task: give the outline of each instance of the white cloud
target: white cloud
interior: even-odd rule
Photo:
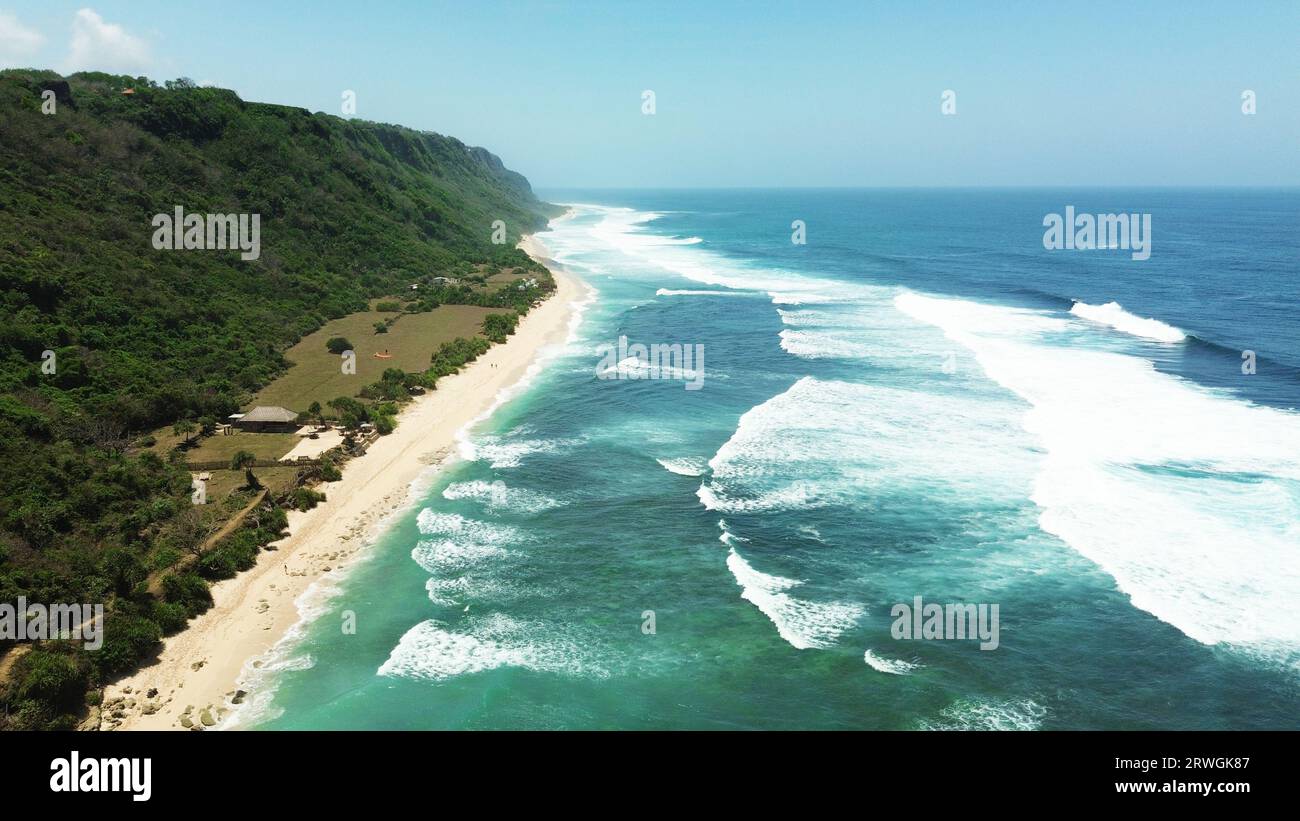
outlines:
[[[0,67],[21,67],[20,62],[36,53],[46,38],[38,32],[25,26],[12,14],[0,12]]]
[[[105,22],[99,14],[90,8],[83,8],[76,12],[73,22],[70,50],[64,67],[66,73],[85,70],[94,70],[124,73],[144,72],[150,64],[149,46],[144,40],[129,33],[119,24]]]

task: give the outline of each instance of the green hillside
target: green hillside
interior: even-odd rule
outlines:
[[[526,311],[539,292],[432,287],[432,278],[506,269],[536,271],[545,291],[550,277],[513,245],[559,210],[536,200],[527,182],[488,152],[440,135],[240,100],[232,91],[93,73],[62,78],[52,72],[0,71],[0,380],[0,601],[111,603],[105,647],[89,654],[76,643],[49,642],[0,668],[0,727],[72,726],[85,709],[86,690],[131,667],[206,603],[206,580],[245,565],[283,520],[277,508],[239,535],[246,543],[229,562],[172,578],[155,597],[145,581],[205,534],[190,521],[189,476],[182,461],[131,447],[141,433],[182,419],[223,418],[287,368],[284,351],[326,322],[367,308],[371,298],[411,294],[411,283],[423,283],[418,311],[451,301]],[[244,261],[237,250],[156,250],[152,219],[182,206],[187,213],[259,214],[260,257]],[[507,241],[492,244],[493,222],[504,222]],[[42,112],[46,90],[54,92],[54,113]],[[54,351],[54,373],[42,371],[46,351]],[[15,643],[0,637],[0,652]]]

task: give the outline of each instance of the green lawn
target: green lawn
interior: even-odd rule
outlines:
[[[480,335],[483,317],[502,310],[460,305],[444,305],[429,312],[399,315],[388,312],[364,312],[333,320],[292,347],[285,355],[294,364],[285,374],[262,390],[251,405],[277,405],[296,411],[305,411],[314,400],[323,404],[340,396],[354,397],[365,385],[378,381],[384,370],[392,367],[415,373],[427,369],[433,352],[444,342],[460,337]],[[325,345],[328,338],[343,336],[353,344],[357,355],[355,375],[342,373],[340,356],[328,352]],[[374,323],[400,315],[386,334],[375,334]],[[392,356],[388,359],[375,358],[374,354],[386,351]]]
[[[298,436],[290,433],[254,433],[237,431],[231,435],[223,437],[220,433],[197,439],[197,446],[184,452],[185,462],[229,461],[237,451],[244,450],[251,452],[258,459],[278,459],[292,449],[298,442]],[[169,427],[154,431],[155,445],[150,449],[164,458],[181,441],[182,437],[176,437]]]
[[[514,287],[519,282],[530,278],[534,278],[541,282],[544,278],[535,273],[530,273],[518,268],[508,268],[499,273],[488,276],[486,290],[490,293],[495,293],[504,288]]]
[[[258,433],[238,431],[230,435],[215,434],[201,440],[198,447],[186,451],[185,458],[187,462],[229,461],[238,451],[244,450],[250,452],[258,459],[277,459],[289,452],[297,445],[299,438],[293,433]]]
[[[208,505],[220,503],[231,493],[245,484],[245,471],[215,470],[208,472],[212,475],[206,486]],[[254,474],[262,484],[268,488],[272,496],[293,488],[298,468],[288,467],[253,468]]]

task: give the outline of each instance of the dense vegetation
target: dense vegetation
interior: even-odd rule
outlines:
[[[260,504],[245,524],[199,558],[196,551],[211,529],[190,504],[190,477],[178,452],[165,457],[135,448],[143,432],[175,423],[186,438],[236,410],[287,366],[282,352],[328,320],[366,309],[371,299],[403,295],[408,312],[459,302],[524,311],[539,297],[539,288],[474,288],[475,272],[522,268],[549,286],[545,271],[512,246],[520,233],[538,229],[552,209],[535,199],[526,181],[487,152],[439,135],[240,100],[232,91],[90,72],[62,78],[50,72],[0,71],[0,362],[0,602],[109,603],[104,648],[88,653],[76,642],[44,642],[18,660],[0,684],[0,727],[73,727],[96,686],[131,668],[210,602],[206,583],[251,566],[259,546],[278,537],[284,526],[283,506],[315,503],[308,493]],[[259,214],[261,256],[242,261],[237,250],[155,251],[151,219],[180,205],[188,213]],[[383,401],[477,357],[488,342],[464,339],[436,354],[426,375],[385,374],[373,397]],[[391,430],[391,407],[355,403],[338,412],[380,420]],[[492,222],[505,221],[510,241],[491,244]],[[490,335],[503,338],[514,321],[494,320]],[[253,487],[228,501],[234,509],[255,498]],[[46,90],[54,92],[55,112],[41,111]],[[458,280],[455,285],[433,283],[434,276]]]

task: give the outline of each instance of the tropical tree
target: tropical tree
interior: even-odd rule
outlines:
[[[261,484],[252,471],[252,466],[255,464],[256,458],[251,452],[244,450],[240,450],[233,455],[231,462],[231,470],[236,470],[244,469],[246,476],[246,486],[251,489],[257,489],[261,488]]]
[[[175,435],[184,437],[184,444],[189,445],[192,434],[198,430],[197,425],[192,421],[188,419],[182,419],[173,424],[172,430]]]

